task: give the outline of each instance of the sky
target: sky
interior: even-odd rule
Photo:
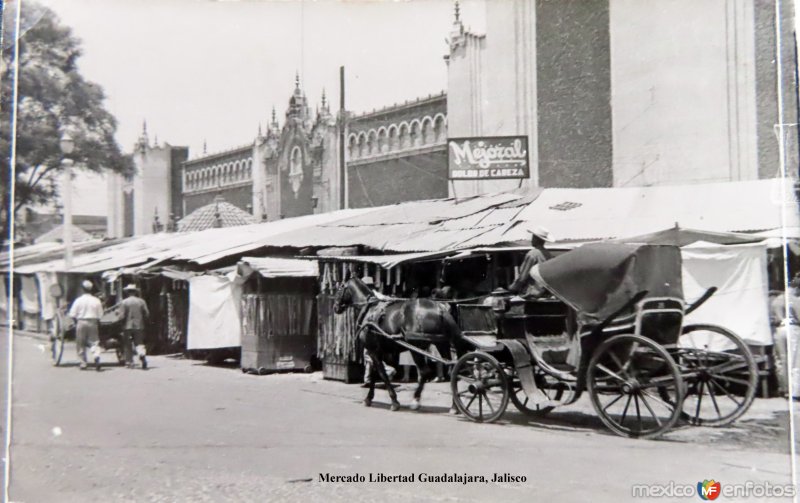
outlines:
[[[251,0],[229,1],[191,0],[37,0],[51,8],[82,42],[84,53],[78,64],[84,77],[101,85],[107,94],[106,107],[118,119],[117,141],[129,153],[146,120],[150,139],[190,147],[190,157],[200,156],[205,140],[209,153],[253,142],[260,122],[265,127],[274,105],[281,124],[298,72],[312,108],[320,102],[323,87],[333,107],[338,109],[339,67],[345,65],[347,110],[362,112],[446,90],[447,69],[443,57],[448,51],[446,40],[453,23],[453,2],[449,0],[377,1],[331,0]],[[105,185],[100,178],[81,176],[75,183],[75,214],[105,214]],[[485,28],[483,0],[461,1],[462,20],[475,32],[482,33]]]

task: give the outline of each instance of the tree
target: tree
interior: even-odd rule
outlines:
[[[109,171],[132,175],[134,167],[130,157],[123,155],[115,140],[116,120],[104,107],[104,93],[100,86],[83,78],[78,70],[77,61],[81,54],[80,42],[51,10],[26,1],[22,7],[20,24],[16,134],[16,160],[12,170],[9,162],[0,162],[3,187],[0,214],[0,245],[9,234],[10,212],[15,214],[26,205],[39,205],[53,202],[58,196],[58,181],[63,169],[63,156],[59,144],[62,134],[68,131],[76,143],[72,157],[76,168],[96,172]],[[2,73],[0,77],[0,150],[6,159],[10,158],[13,120],[14,52],[13,35],[16,15],[9,3],[3,17]],[[10,189],[7,185],[13,178],[15,182],[14,200],[10,201]]]

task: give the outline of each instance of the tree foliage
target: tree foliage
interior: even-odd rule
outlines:
[[[16,157],[12,172],[9,162],[2,162],[3,197],[1,218],[2,238],[8,235],[9,211],[16,212],[24,206],[51,203],[58,195],[58,180],[63,168],[60,138],[66,130],[75,141],[75,150],[71,156],[76,168],[95,172],[110,171],[126,174],[134,172],[131,159],[123,154],[115,140],[116,120],[104,107],[104,93],[100,86],[83,78],[76,64],[81,54],[80,42],[51,10],[26,1],[22,6],[20,31],[18,39],[19,52],[16,134]],[[0,152],[10,154],[12,147],[14,65],[15,54],[13,41],[14,13],[7,10],[3,18],[4,35],[0,97]],[[15,198],[11,202],[8,186],[13,176],[15,183]]]

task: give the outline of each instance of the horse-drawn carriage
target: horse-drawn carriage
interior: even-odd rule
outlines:
[[[460,356],[456,361],[438,360],[453,365],[451,387],[455,407],[469,419],[480,422],[493,422],[502,416],[510,400],[525,415],[544,415],[555,407],[575,403],[584,391],[589,392],[596,413],[607,427],[618,434],[631,437],[655,437],[668,431],[680,419],[691,424],[726,425],[745,413],[755,397],[758,371],[748,346],[737,335],[722,327],[710,325],[684,325],[684,317],[715,293],[714,287],[688,306],[682,292],[680,250],[673,246],[594,244],[581,247],[535,267],[531,275],[552,294],[553,298],[527,300],[499,292],[477,303],[455,303],[454,318],[461,330],[448,340]],[[431,360],[437,358],[409,339],[408,323],[394,332],[377,320],[365,320],[361,328],[363,335],[373,334]],[[418,332],[413,337],[424,340]]]

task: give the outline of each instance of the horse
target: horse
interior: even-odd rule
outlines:
[[[334,302],[334,312],[341,314],[347,306],[361,306],[361,311],[358,317],[358,340],[373,362],[369,390],[364,400],[365,407],[371,406],[374,395],[376,373],[385,384],[392,402],[391,411],[397,411],[400,405],[383,365],[389,356],[395,356],[406,349],[376,331],[374,327],[391,336],[402,337],[404,341],[424,351],[433,343],[441,357],[449,359],[452,345],[459,356],[466,352],[461,337],[461,331],[451,314],[447,303],[421,298],[408,300],[400,299],[379,299],[369,287],[355,276],[343,284],[337,291]],[[410,409],[416,410],[420,409],[420,398],[425,385],[436,373],[428,358],[421,354],[411,351],[412,357],[417,368],[418,383]],[[451,406],[451,412],[456,410]]]

